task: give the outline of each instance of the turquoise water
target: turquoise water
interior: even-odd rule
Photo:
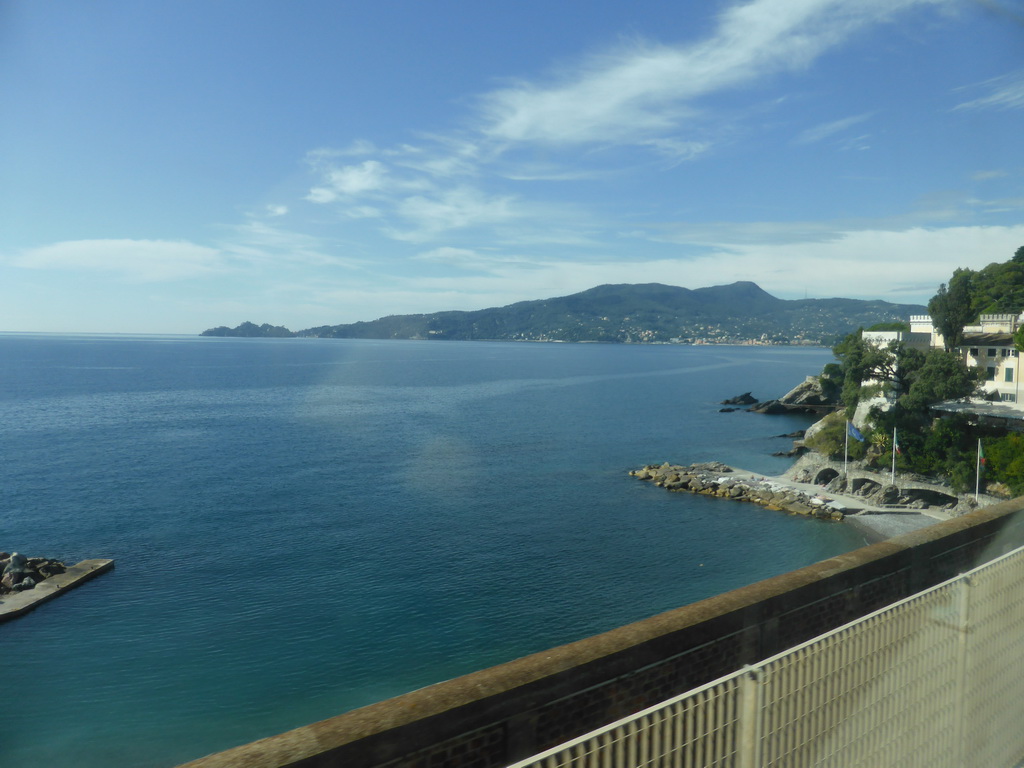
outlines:
[[[0,629],[1,683],[16,702],[0,719],[0,765],[45,761],[81,766],[168,766],[616,626],[846,551],[863,543],[851,529],[721,500],[665,492],[629,477],[628,470],[650,462],[718,459],[770,475],[790,464],[769,454],[790,444],[777,436],[808,424],[806,417],[719,413],[718,401],[748,390],[765,399],[780,395],[831,358],[819,349],[414,342],[0,335],[0,548],[65,559],[115,557],[117,570]]]

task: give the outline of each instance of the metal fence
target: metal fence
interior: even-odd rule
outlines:
[[[1014,766],[1024,759],[1024,556],[1023,547],[964,574],[742,670],[675,697],[519,763],[509,768],[696,768],[704,766],[739,768],[833,766],[960,768]]]

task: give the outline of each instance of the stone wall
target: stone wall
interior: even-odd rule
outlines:
[[[1024,498],[1003,503],[668,612],[618,629],[429,687],[317,723],[189,763],[190,768],[366,767],[395,768],[492,768],[518,760],[764,658],[958,574],[1024,543]]]

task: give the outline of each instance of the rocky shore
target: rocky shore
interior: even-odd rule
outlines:
[[[19,592],[34,588],[40,583],[49,577],[64,573],[66,569],[65,564],[61,561],[40,557],[34,557],[30,558],[17,552],[13,553],[0,552],[0,595]]]
[[[824,495],[807,493],[772,478],[759,477],[748,472],[742,472],[719,462],[696,463],[687,466],[675,465],[666,462],[660,465],[648,465],[640,469],[631,471],[630,475],[675,492],[689,492],[754,503],[771,509],[833,521],[842,521],[846,514],[843,505]]]

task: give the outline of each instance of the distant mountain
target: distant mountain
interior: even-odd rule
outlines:
[[[773,343],[830,343],[855,329],[885,322],[906,321],[911,314],[926,314],[925,306],[837,298],[827,299],[782,300],[770,295],[754,283],[745,281],[694,290],[655,283],[604,285],[565,297],[520,302],[499,308],[388,316],[372,321],[305,329],[295,335],[334,338],[497,340],[648,343],[661,342],[702,343],[734,343],[750,341]]]
[[[272,326],[265,323],[259,326],[247,321],[232,329],[225,326],[221,326],[203,331],[200,335],[205,336],[236,337],[279,338],[293,337],[297,334],[282,326]]]

